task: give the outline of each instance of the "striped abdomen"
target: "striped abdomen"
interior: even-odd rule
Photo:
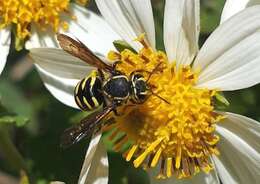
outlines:
[[[101,105],[103,104],[104,98],[102,92],[101,94],[102,88],[102,82],[99,76],[98,77],[96,73],[93,74],[93,73],[87,77],[81,80],[77,85],[74,92],[75,100],[77,104],[80,108],[81,109],[86,111],[95,109]]]

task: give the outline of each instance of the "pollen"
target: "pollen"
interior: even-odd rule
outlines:
[[[143,44],[143,48],[138,54],[126,49],[120,53],[111,51],[108,56],[111,60],[118,60],[123,61],[116,66],[118,70],[128,75],[135,70],[143,71],[143,76],[147,77],[147,71],[152,71],[157,67],[155,73],[150,77],[148,82],[155,95],[151,95],[143,104],[122,107],[123,116],[115,116],[116,122],[111,128],[112,132],[108,139],[114,141],[116,151],[122,151],[126,161],[133,162],[134,167],[142,167],[149,170],[155,167],[158,171],[157,179],[163,179],[172,177],[181,178],[191,177],[201,171],[208,173],[213,169],[210,157],[219,154],[217,147],[219,138],[215,133],[215,124],[225,117],[214,112],[214,108],[212,100],[217,91],[213,90],[196,88],[196,83],[198,79],[199,71],[195,71],[189,66],[180,66],[178,70],[174,62],[169,62],[165,53],[160,51],[155,51],[150,48],[141,37],[137,40]],[[120,132],[120,136],[116,136]]]
[[[50,28],[57,32],[60,27],[66,30],[69,27],[66,21],[61,20],[61,15],[69,15],[69,0],[2,0],[0,3],[0,29],[8,26],[14,24],[15,26],[16,35],[18,38],[23,40],[28,37],[31,33],[30,29],[32,23],[43,30]]]

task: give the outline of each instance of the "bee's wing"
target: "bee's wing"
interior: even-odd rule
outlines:
[[[104,107],[103,111],[93,113],[90,115],[81,120],[81,122],[80,123],[69,128],[65,130],[61,137],[61,147],[66,148],[78,142],[82,139],[93,134],[96,130],[99,130],[102,126],[102,122],[101,120],[109,114],[114,108],[115,107],[109,106],[105,108]]]
[[[89,49],[81,42],[77,40],[75,40],[68,36],[64,34],[58,34],[57,36],[57,40],[58,40],[60,45],[63,50],[74,56],[79,58],[85,62],[90,65],[98,68],[104,70],[108,71],[112,71],[113,69],[113,67],[111,65],[107,64],[100,59]]]

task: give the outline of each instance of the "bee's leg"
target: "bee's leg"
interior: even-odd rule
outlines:
[[[117,107],[122,105],[122,102],[120,101],[114,100],[112,103],[114,107],[113,110],[114,114],[117,116],[121,116],[124,114],[120,112],[120,114],[117,110]]]
[[[115,61],[112,65],[113,69],[116,70],[116,66],[121,63],[123,62],[121,61]]]
[[[102,80],[105,80],[104,74],[102,70],[98,69],[98,73]]]
[[[98,93],[99,91],[103,96],[104,100],[103,101],[103,108],[108,107],[109,106],[108,102],[106,98],[106,96],[104,92],[105,91],[103,91],[100,89],[98,89]]]
[[[155,72],[159,71],[161,71],[159,70],[163,68],[160,68],[160,65],[163,63],[161,63],[157,64],[157,66],[151,71],[143,70],[145,69],[136,70],[132,72],[131,72],[130,76],[132,76],[137,73],[148,73],[148,78],[146,82],[148,82],[151,77]]]
[[[122,74],[122,72],[117,71],[116,68],[118,64],[122,63],[122,61],[115,61],[112,65],[113,69],[113,73],[111,74],[115,75]]]
[[[122,113],[118,113],[117,109],[114,109],[113,111],[116,116],[122,116],[123,114]]]
[[[135,70],[129,74],[131,75],[129,76],[132,76],[137,73],[146,73],[151,74],[151,72],[149,71],[143,70],[145,69],[141,69],[139,70]]]
[[[104,108],[106,108],[108,106],[106,102],[104,100],[103,107]]]
[[[124,107],[123,107],[121,112],[119,113],[115,108],[113,111],[116,116],[121,116],[126,113],[124,112],[128,109],[126,108],[133,107],[134,107],[138,104],[127,104],[129,105],[124,105]],[[140,102],[140,104],[141,104],[141,103]]]

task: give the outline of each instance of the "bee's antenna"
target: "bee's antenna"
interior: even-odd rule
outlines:
[[[150,90],[152,94],[153,95],[160,99],[166,103],[170,105],[171,103],[167,101],[167,100],[155,93],[151,90]]]
[[[154,86],[150,84],[148,85],[151,87],[150,89],[152,95],[153,95],[165,102],[165,103],[170,104],[170,102],[169,102],[165,99],[157,94],[153,92],[153,90],[151,88],[155,87],[156,86]],[[151,77],[158,69],[162,63],[161,61],[160,63],[158,63],[155,67],[150,73],[147,80],[146,81],[147,85]]]
[[[161,62],[157,64],[154,69],[150,72],[148,73],[150,73],[146,81],[147,83],[149,81],[151,77],[158,69],[162,63]]]

